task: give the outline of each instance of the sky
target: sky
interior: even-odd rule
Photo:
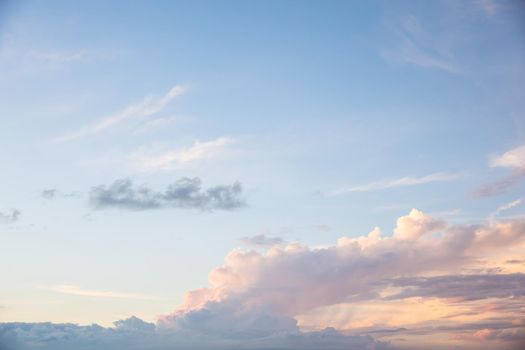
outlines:
[[[22,349],[321,349],[443,349],[519,349],[525,342],[525,6],[519,1],[333,1],[25,1],[0,0],[0,290],[0,349]]]

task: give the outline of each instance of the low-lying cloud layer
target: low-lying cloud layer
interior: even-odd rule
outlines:
[[[242,337],[251,335],[268,336],[280,331],[296,331],[298,326],[297,320],[304,315],[337,305],[346,304],[350,306],[365,303],[415,297],[453,299],[460,301],[483,299],[479,294],[482,289],[486,291],[486,298],[522,300],[525,287],[525,279],[522,274],[497,274],[492,269],[485,275],[467,273],[479,270],[482,259],[523,243],[525,239],[525,219],[468,226],[451,226],[414,209],[406,216],[399,218],[393,236],[382,237],[379,230],[372,231],[368,236],[355,238],[341,237],[335,246],[313,249],[293,242],[285,247],[274,246],[264,254],[253,251],[234,250],[226,257],[224,265],[213,270],[209,275],[210,287],[187,292],[182,306],[175,313],[159,318],[159,325],[166,328],[185,329],[195,333]],[[496,285],[505,286],[505,291],[497,290]],[[512,317],[524,316],[522,311]]]
[[[209,275],[209,287],[188,291],[181,306],[172,313],[159,317],[155,325],[133,318],[116,322],[114,329],[91,326],[10,323],[0,325],[0,339],[21,349],[169,349],[346,349],[363,350],[425,348],[430,338],[442,340],[444,345],[435,349],[449,349],[451,344],[466,349],[519,349],[525,342],[525,266],[520,259],[525,251],[525,218],[501,221],[492,218],[479,225],[452,225],[414,209],[407,215],[399,218],[392,235],[385,236],[376,228],[366,236],[340,238],[335,245],[312,249],[295,242],[287,245],[273,245],[265,252],[235,249],[227,255],[223,265],[213,269]],[[266,237],[256,237],[255,240],[266,242]]]
[[[113,328],[105,328],[97,325],[83,326],[72,324],[30,323],[8,323],[0,324],[0,345],[3,350],[24,350],[28,349],[51,350],[71,350],[75,349],[92,350],[108,349],[115,350],[161,350],[178,349],[182,350],[199,349],[215,349],[219,350],[242,349],[297,349],[384,350],[389,349],[388,344],[375,341],[371,336],[347,336],[331,328],[316,332],[280,332],[268,337],[254,337],[242,339],[218,337],[212,334],[204,337],[198,336],[185,331],[168,331],[160,329],[153,324],[145,322],[135,317],[116,321]]]
[[[102,185],[91,188],[89,195],[91,204],[97,209],[110,208],[118,208],[132,210],[144,210],[164,208],[173,208],[196,209],[204,211],[223,210],[234,210],[246,206],[245,200],[241,197],[242,193],[242,187],[240,182],[236,182],[231,185],[224,185],[212,187],[205,190],[202,189],[201,181],[198,177],[192,178],[184,177],[171,184],[162,192],[155,191],[145,186],[135,186],[131,180],[127,179],[123,179],[117,180],[108,186]]]

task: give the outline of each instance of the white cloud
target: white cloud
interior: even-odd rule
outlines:
[[[91,135],[97,134],[126,121],[131,119],[148,117],[160,112],[176,97],[182,94],[186,91],[185,86],[177,85],[172,88],[163,96],[159,98],[148,97],[139,103],[128,106],[120,111],[93,124],[76,131],[54,139],[53,142],[65,142]]]
[[[394,231],[394,237],[403,240],[415,240],[426,234],[446,228],[446,223],[441,220],[437,220],[416,209],[412,209],[409,215],[401,217],[397,220],[397,225]]]
[[[489,166],[494,167],[510,168],[511,172],[507,175],[496,180],[482,185],[473,191],[474,196],[489,196],[498,195],[507,192],[508,190],[522,182],[525,177],[525,145],[521,145],[504,153],[501,155],[492,157],[489,161]]]
[[[149,300],[157,299],[156,298],[139,294],[120,293],[118,292],[109,291],[91,290],[83,289],[78,286],[72,285],[58,285],[56,286],[48,287],[44,287],[44,288],[58,293],[89,297],[113,298],[126,299]]]
[[[440,172],[420,177],[405,177],[389,180],[384,180],[356,186],[343,187],[327,193],[329,195],[339,195],[354,192],[364,192],[381,190],[399,187],[419,185],[438,182],[453,181],[459,179],[462,175],[457,173],[453,174]]]
[[[522,198],[518,199],[503,205],[497,208],[491,215],[491,217],[492,219],[501,213],[512,208],[521,204],[522,202]]]
[[[226,137],[222,137],[212,140],[203,142],[196,140],[192,146],[188,147],[159,152],[141,151],[135,153],[129,157],[134,168],[143,171],[167,171],[186,167],[196,162],[208,160],[223,154],[227,146],[233,143],[233,139]]]
[[[499,156],[493,157],[488,164],[492,167],[505,167],[510,168],[525,169],[525,145],[520,145],[522,146],[517,147],[506,152]]]

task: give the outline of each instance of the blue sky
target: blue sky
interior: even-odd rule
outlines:
[[[0,8],[0,134],[1,188],[0,264],[6,269],[0,294],[0,321],[43,321],[109,324],[132,314],[149,321],[181,304],[184,292],[208,285],[208,274],[232,248],[243,247],[243,238],[262,235],[315,247],[334,243],[340,236],[355,237],[367,234],[376,226],[388,234],[396,225],[396,219],[416,208],[455,225],[485,222],[499,207],[516,202],[496,215],[506,219],[524,214],[522,205],[525,132],[525,72],[524,9],[519,2],[465,1],[406,2],[402,1],[189,1],[127,2],[7,1]],[[165,199],[158,209],[132,210],[118,204],[94,205],[93,189],[124,178],[158,193],[181,178],[200,178],[204,189],[241,183],[243,204],[232,208],[181,207]],[[64,284],[85,291],[112,291],[117,297],[108,298],[71,293]],[[495,190],[487,191],[488,186],[504,183]]]

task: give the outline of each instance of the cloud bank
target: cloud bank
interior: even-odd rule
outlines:
[[[21,349],[170,349],[347,349],[364,350],[426,348],[431,339],[443,339],[443,346],[433,345],[435,349],[449,349],[452,345],[464,349],[520,349],[525,341],[525,266],[520,259],[525,251],[525,217],[509,220],[490,219],[477,225],[453,225],[414,209],[398,219],[392,234],[384,236],[378,228],[363,237],[340,237],[334,245],[312,248],[296,243],[273,245],[265,252],[235,249],[227,255],[222,265],[212,270],[209,275],[209,286],[187,292],[181,305],[173,312],[159,317],[156,324],[146,323],[134,317],[116,322],[114,328],[43,323],[39,324],[8,323],[0,325],[0,340]]]
[[[123,179],[117,180],[108,186],[102,185],[91,188],[89,195],[91,204],[97,209],[110,208],[117,208],[131,210],[147,210],[165,208],[173,208],[196,209],[204,211],[225,210],[229,211],[241,208],[246,206],[245,200],[241,197],[242,193],[242,187],[240,182],[236,182],[231,185],[222,185],[213,187],[203,190],[200,178],[190,178],[184,177],[171,184],[162,192],[155,191],[145,186],[135,186],[131,180],[127,179]]]
[[[487,223],[470,226],[452,226],[414,209],[409,214],[398,219],[393,235],[382,237],[377,228],[367,236],[355,238],[341,237],[336,245],[323,248],[309,248],[293,242],[285,247],[273,246],[265,253],[235,250],[228,254],[223,265],[213,270],[209,276],[210,287],[188,292],[181,307],[173,313],[159,318],[159,326],[168,329],[181,329],[200,334],[217,334],[228,337],[268,336],[283,331],[292,332],[298,330],[298,319],[313,312],[320,313],[340,312],[329,308],[336,305],[349,305],[350,310],[366,303],[418,297],[452,299],[459,301],[490,299],[524,301],[525,279],[523,274],[498,274],[498,270],[490,270],[484,275],[467,273],[478,270],[481,259],[512,247],[523,246],[525,239],[525,219]],[[510,316],[518,318],[523,310]]]
[[[283,332],[267,337],[239,339],[233,338],[221,338],[211,335],[204,337],[197,337],[191,333],[180,331],[168,331],[160,329],[153,324],[145,322],[135,317],[116,321],[113,328],[105,328],[97,325],[83,326],[72,324],[30,323],[8,323],[0,324],[0,344],[3,350],[26,350],[30,349],[51,350],[70,350],[74,349],[93,350],[109,349],[114,350],[161,350],[178,349],[182,350],[199,349],[215,349],[219,350],[242,349],[262,350],[267,349],[295,349],[372,350],[385,350],[389,348],[387,344],[375,341],[370,336],[348,336],[331,329],[315,332]]]

